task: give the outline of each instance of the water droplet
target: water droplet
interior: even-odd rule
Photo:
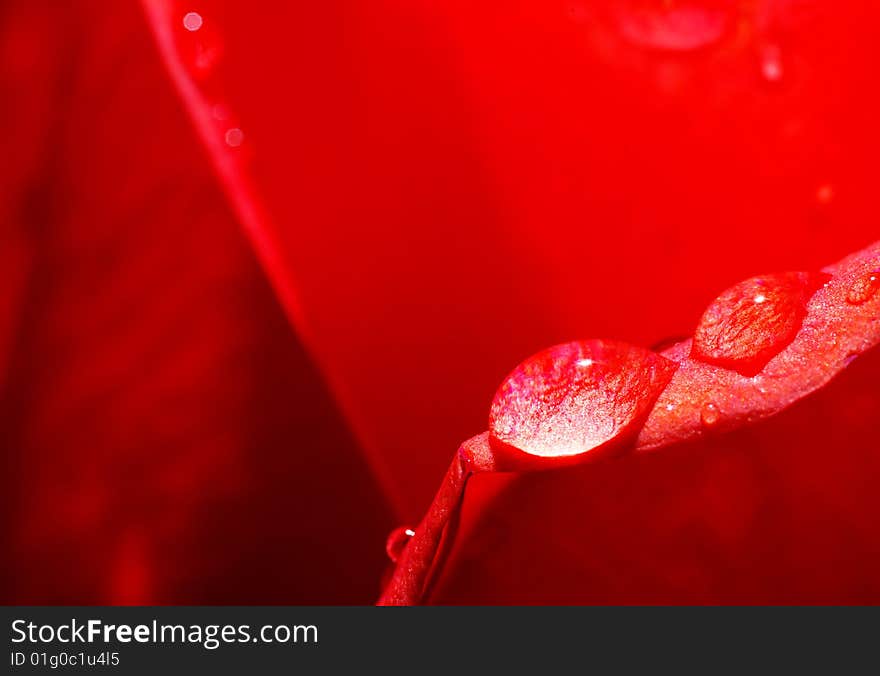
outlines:
[[[782,80],[784,73],[781,51],[779,47],[775,45],[768,45],[763,50],[761,57],[761,73],[764,79],[772,83],[777,83]]]
[[[795,272],[769,275],[752,278],[732,287],[720,295],[705,311],[695,332],[691,356],[702,361],[732,369],[749,376],[757,374],[769,360],[787,346],[794,338],[801,325],[806,312],[806,303],[815,291],[830,277],[822,273],[803,273]]]
[[[227,130],[224,137],[227,145],[234,148],[240,147],[244,139],[244,134],[240,128],[235,127]]]
[[[196,12],[188,12],[183,18],[183,25],[185,29],[191,32],[199,31],[203,24],[203,20],[201,15]]]
[[[859,277],[851,286],[847,294],[846,301],[851,304],[856,305],[861,305],[872,299],[880,287],[880,270],[875,270]]]
[[[386,541],[386,554],[392,562],[397,562],[408,543],[415,533],[413,529],[406,526],[402,526],[391,531]]]
[[[504,381],[496,394],[491,407],[489,425],[493,445],[497,448],[512,448],[534,456],[557,457],[578,455],[598,448],[626,432],[647,414],[677,368],[676,363],[651,351],[614,341],[591,340],[558,345],[535,355],[520,364]],[[589,368],[582,367],[589,360]]]
[[[679,2],[671,2],[636,0],[627,0],[612,5],[619,33],[627,40],[640,47],[669,51],[691,51],[709,46],[719,41],[727,30],[731,16],[730,6],[707,0],[695,0]]]
[[[702,406],[700,414],[702,424],[706,427],[712,427],[716,425],[720,418],[720,412],[717,406],[711,402],[707,402]]]

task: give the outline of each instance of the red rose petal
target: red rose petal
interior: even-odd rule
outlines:
[[[164,603],[369,603],[384,562],[380,542],[393,520],[329,392],[291,329],[228,204],[158,56],[138,3],[66,3],[14,0],[0,9],[0,91],[10,104],[0,112],[8,151],[0,172],[0,295],[0,333],[2,474],[0,478],[0,602],[25,604]]]

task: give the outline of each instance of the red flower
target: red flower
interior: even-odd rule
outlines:
[[[145,14],[132,4],[62,10],[54,3],[14,2],[4,12],[0,86],[17,95],[4,125],[15,159],[2,174],[3,274],[9,292],[0,317],[6,446],[14,468],[5,482],[14,583],[3,595],[13,601],[369,602],[376,593],[384,533],[394,521],[415,522],[459,442],[484,429],[493,391],[515,364],[540,349],[577,338],[606,337],[646,346],[668,335],[689,335],[718,292],[758,273],[818,269],[875,240],[873,169],[880,143],[873,79],[875,7],[870,3],[764,2],[270,3],[206,0],[203,6],[144,0]],[[830,385],[774,419],[708,441],[537,477],[477,478],[468,490],[458,544],[433,597],[439,602],[870,601],[878,598],[878,502],[870,478],[876,466],[877,358],[872,352]]]

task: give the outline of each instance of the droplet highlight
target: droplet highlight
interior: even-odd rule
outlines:
[[[867,302],[873,298],[880,287],[880,270],[875,270],[860,276],[852,285],[847,293],[846,300],[849,304],[856,305],[861,305]]]
[[[537,354],[520,364],[502,383],[492,403],[489,422],[490,441],[495,449],[508,449],[546,458],[575,456],[600,448],[634,428],[635,424],[648,414],[656,399],[668,383],[677,368],[677,363],[649,350],[614,341],[591,340],[558,345]]]
[[[707,401],[701,408],[700,414],[701,422],[704,427],[711,428],[718,424],[720,417],[720,412],[716,404]]]
[[[823,273],[790,272],[754,277],[732,287],[720,295],[705,311],[695,332],[691,353],[692,358],[731,369],[749,377],[756,374],[794,339],[805,317],[807,300],[831,277]]]
[[[386,541],[386,553],[388,557],[392,562],[396,563],[402,554],[405,548],[415,533],[413,529],[407,526],[403,526],[394,529],[389,535]]]

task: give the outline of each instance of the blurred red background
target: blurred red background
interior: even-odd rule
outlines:
[[[759,272],[820,267],[877,238],[874,179],[879,148],[875,4],[769,0],[744,2],[339,0],[321,3],[224,0],[54,3],[47,0],[7,0],[0,8],[0,80],[5,150],[0,187],[0,375],[2,386],[4,602],[25,603],[369,603],[377,596],[386,531],[420,516],[459,441],[485,428],[489,400],[502,377],[522,358],[546,345],[581,337],[610,337],[644,345],[691,331],[703,308],[724,287]],[[475,481],[466,502],[461,538],[435,595],[437,602],[830,602],[878,600],[879,502],[870,478],[877,472],[877,359],[871,355],[825,391],[767,423],[710,443],[553,475]]]

